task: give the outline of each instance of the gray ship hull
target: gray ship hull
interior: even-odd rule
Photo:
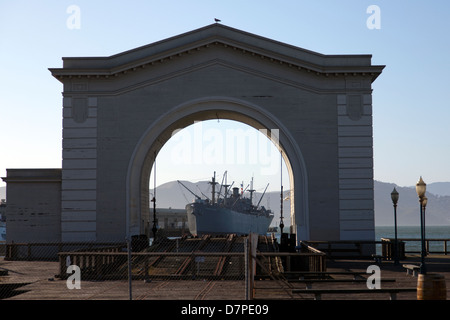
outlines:
[[[191,203],[186,206],[187,215],[190,233],[197,236],[204,234],[244,234],[255,233],[265,235],[273,219],[273,214],[263,214],[243,213],[228,208],[210,205],[202,203]]]

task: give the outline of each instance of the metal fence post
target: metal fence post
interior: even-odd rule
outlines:
[[[127,250],[128,256],[127,254],[128,266],[128,272],[129,290],[129,300],[132,300],[132,274],[131,255],[131,247],[130,238],[128,237],[126,238],[127,246]]]
[[[249,248],[248,241],[249,243],[249,239],[248,237],[244,239],[244,264],[245,272],[244,270],[245,278],[245,299],[248,300],[249,300],[249,267],[250,266],[249,259]]]

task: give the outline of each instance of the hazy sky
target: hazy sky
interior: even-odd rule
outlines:
[[[450,0],[423,1],[399,0],[367,1],[363,0],[321,1],[280,0],[160,1],[84,1],[80,0],[36,1],[0,0],[0,140],[0,176],[6,176],[6,168],[61,168],[62,84],[50,75],[48,68],[62,67],[61,57],[76,56],[108,56],[199,28],[214,23],[214,17],[220,18],[224,25],[324,54],[373,54],[372,63],[387,66],[373,85],[374,163],[374,179],[404,185],[414,185],[421,174],[426,182],[450,181],[450,107],[448,74],[450,70]],[[157,170],[157,184],[173,178],[166,172]],[[188,171],[201,178],[210,177],[213,169],[196,173],[192,166]],[[247,171],[245,177],[236,173],[234,178],[248,180],[254,172]],[[224,167],[216,166],[218,176],[222,176]],[[371,5],[376,5],[379,11],[368,11]],[[167,156],[173,153],[173,148],[165,151]],[[164,159],[157,162],[163,169]],[[209,123],[204,123],[203,129],[208,130]]]

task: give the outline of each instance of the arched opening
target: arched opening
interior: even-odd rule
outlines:
[[[233,203],[233,208],[241,208],[250,201],[254,205],[271,211],[274,215],[269,227],[280,229],[280,221],[284,222],[283,233],[290,230],[290,184],[286,164],[277,146],[278,140],[278,132],[274,132],[271,136],[274,142],[267,138],[267,130],[259,130],[237,121],[217,118],[218,119],[199,121],[176,132],[159,151],[150,175],[150,198],[156,197],[156,203],[151,202],[150,215],[147,220],[142,217],[145,234],[152,238],[155,219],[152,215],[155,204],[155,215],[163,234],[175,234],[188,233],[188,218],[174,216],[180,209],[186,213],[186,205],[199,198],[206,200],[207,205],[217,201],[224,201],[226,195]],[[238,229],[245,226],[229,224],[234,233],[239,233]],[[238,199],[232,193],[233,187],[240,191]],[[217,185],[213,190],[211,180],[214,175]],[[229,184],[227,194],[221,184]],[[170,219],[161,212],[172,214]],[[177,228],[173,222],[177,218]],[[224,228],[217,223],[217,228]]]
[[[261,108],[245,101],[220,97],[209,97],[184,103],[175,107],[156,120],[148,129],[141,138],[133,153],[128,169],[127,182],[127,201],[126,230],[127,236],[143,233],[145,226],[145,217],[149,217],[149,191],[150,175],[156,156],[166,142],[178,131],[199,121],[225,119],[241,122],[265,133],[277,147],[280,151],[286,164],[290,189],[291,208],[290,217],[291,233],[297,233],[297,240],[309,239],[308,216],[307,178],[305,164],[299,148],[289,133],[280,122]],[[289,214],[285,212],[284,216],[288,218]]]

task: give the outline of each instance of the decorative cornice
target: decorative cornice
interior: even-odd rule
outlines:
[[[88,91],[90,95],[100,96],[104,95],[108,96],[121,94],[159,83],[178,76],[214,66],[222,66],[267,79],[290,86],[318,94],[332,93],[331,94],[342,92],[342,88],[328,88],[313,86],[315,85],[302,81],[298,81],[294,78],[289,79],[282,77],[278,77],[272,73],[267,73],[260,69],[257,69],[220,59],[212,59],[185,68],[152,77],[150,75],[143,81],[132,84],[125,87],[120,86],[119,88],[111,87],[107,90],[102,90],[98,91],[92,90]],[[77,90],[72,88],[64,90],[66,95],[70,96],[75,93],[82,94],[87,93],[83,90]],[[349,92],[354,90],[360,92],[365,90],[371,92],[371,88],[365,88],[361,89],[359,87],[355,89],[351,88],[347,88],[346,91]],[[81,83],[84,80],[80,79]]]
[[[266,48],[259,47],[233,39],[216,35],[211,37],[170,49],[139,59],[126,63],[107,68],[74,67],[54,68],[49,69],[54,77],[61,81],[68,79],[78,79],[82,78],[101,79],[106,79],[113,78],[164,63],[214,47],[219,47],[254,56],[261,59],[302,71],[325,77],[334,76],[354,76],[358,75],[369,76],[373,82],[382,71],[385,66],[361,65],[363,64],[351,65],[340,65],[339,63],[323,65],[306,61],[299,58],[282,54]],[[101,62],[97,65],[103,65],[105,61],[109,62],[117,57],[122,57],[128,54],[128,51],[114,56],[103,58],[78,58],[80,61],[85,60],[89,60],[89,65],[95,65],[97,61]],[[328,56],[315,53],[308,52],[305,54],[316,55],[323,59],[327,59],[361,57],[371,57],[367,55],[332,55]],[[298,48],[304,54],[306,50]],[[66,58],[74,60],[77,58]],[[158,46],[159,42],[153,45]],[[289,46],[288,50],[293,50]],[[234,33],[237,30],[232,29]],[[152,45],[144,47],[147,48]]]
[[[1,177],[2,180],[7,183],[15,182],[19,183],[28,182],[62,182],[62,170],[59,168],[56,169],[7,169],[7,177]]]

